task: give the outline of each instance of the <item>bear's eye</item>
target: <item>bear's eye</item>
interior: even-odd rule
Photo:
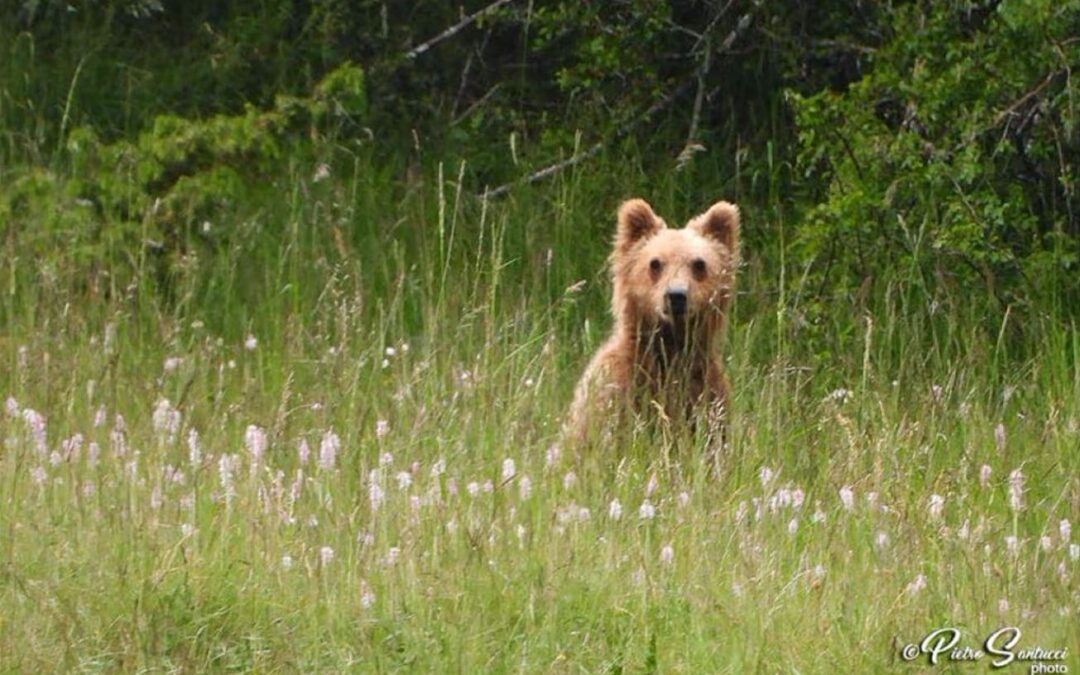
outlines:
[[[694,274],[698,276],[702,276],[706,273],[707,269],[706,262],[700,258],[695,258],[691,263],[692,270]]]
[[[658,273],[662,269],[663,265],[662,261],[658,258],[653,258],[650,262],[650,270],[654,273]]]

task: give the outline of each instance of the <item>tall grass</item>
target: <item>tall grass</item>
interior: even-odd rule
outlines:
[[[441,163],[404,184],[375,158],[358,155],[318,181],[311,163],[296,158],[236,223],[226,251],[193,251],[164,301],[151,258],[140,261],[132,284],[93,298],[48,279],[69,257],[29,263],[8,245],[4,275],[22,280],[4,299],[4,335],[0,534],[0,668],[7,671],[180,669],[187,670],[874,672],[896,667],[902,647],[940,626],[957,626],[972,647],[999,626],[1020,626],[1022,644],[1079,652],[1080,547],[1068,524],[1080,522],[1080,340],[1070,319],[1052,312],[988,321],[981,302],[937,290],[915,270],[899,269],[861,304],[839,299],[805,307],[812,291],[781,292],[799,273],[774,252],[755,250],[755,229],[788,227],[777,193],[761,204],[744,203],[746,258],[725,350],[734,390],[731,443],[713,477],[695,447],[672,446],[646,429],[577,454],[558,446],[558,430],[574,381],[609,325],[604,264],[617,199],[642,192],[672,221],[744,189],[734,181],[708,195],[676,175],[652,179],[631,163],[611,158],[492,203],[465,191],[467,165]]]

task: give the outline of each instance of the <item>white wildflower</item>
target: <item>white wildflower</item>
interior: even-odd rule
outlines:
[[[516,469],[514,460],[510,458],[505,458],[502,463],[502,467],[501,476],[503,481],[509,481],[516,475]]]
[[[967,540],[970,535],[970,529],[969,520],[966,518],[964,522],[961,526],[956,533],[957,538],[961,540]]]
[[[431,477],[437,477],[445,473],[446,468],[446,464],[445,459],[441,457],[435,461],[432,466],[431,473]]]
[[[549,445],[545,454],[545,466],[549,468],[558,462],[561,453],[559,445],[552,443],[554,444]]]
[[[656,489],[658,485],[658,481],[655,471],[650,476],[645,487],[645,493],[647,497],[651,496]]]
[[[385,565],[389,567],[395,565],[399,557],[400,553],[400,547],[390,547],[387,551],[385,558]]]
[[[1008,490],[1010,507],[1015,511],[1020,511],[1023,507],[1023,496],[1025,477],[1021,469],[1017,468],[1010,473],[1008,481],[1009,485]]]
[[[187,443],[189,459],[189,463],[193,466],[199,466],[202,461],[202,454],[200,442],[200,437],[198,431],[193,427],[189,429],[187,437]]]
[[[945,503],[945,498],[938,494],[932,494],[929,499],[928,509],[931,517],[936,519],[941,517]]]
[[[839,496],[844,509],[850,511],[854,508],[854,493],[851,487],[845,485],[839,489]]]
[[[907,594],[912,596],[916,595],[921,591],[926,588],[927,585],[925,575],[921,573],[916,576],[914,580],[907,585],[906,590]]]
[[[47,452],[47,445],[46,424],[44,416],[32,409],[27,408],[20,411],[24,422],[27,426],[34,444],[35,453],[42,458]]]
[[[368,585],[365,581],[361,581],[360,588],[360,604],[362,608],[369,609],[374,603],[376,599],[374,594]]]
[[[824,400],[842,403],[848,400],[852,393],[846,388],[841,387],[836,389],[835,389],[827,394]]]
[[[70,461],[77,461],[81,452],[84,439],[81,433],[75,433],[70,437],[61,442],[61,450],[65,458]]]
[[[379,475],[377,470],[372,470],[369,474],[369,485],[368,490],[369,502],[373,511],[378,509],[384,501],[384,491],[381,486],[379,480]]]
[[[325,566],[334,560],[335,552],[332,547],[324,545],[320,548],[319,555],[321,565]]]
[[[152,424],[155,431],[162,437],[171,443],[174,439],[179,427],[181,418],[179,410],[173,407],[168,399],[158,399],[152,415]]]
[[[251,472],[254,474],[261,465],[268,444],[266,434],[264,430],[256,425],[248,425],[245,431],[244,442],[246,449],[249,454],[250,460]]]
[[[644,520],[649,520],[655,517],[655,508],[651,502],[646,498],[639,507],[639,517]]]
[[[336,458],[341,446],[341,442],[339,436],[332,429],[324,432],[320,442],[318,459],[317,464],[318,469],[325,471],[329,471],[334,469],[336,465]]]
[[[383,438],[389,434],[390,430],[389,422],[385,419],[377,419],[375,425],[375,434],[377,438]]]
[[[613,499],[610,503],[608,509],[608,515],[611,520],[619,520],[622,515],[622,505],[618,499]]]
[[[791,492],[792,507],[798,510],[805,501],[805,494],[803,490],[799,488],[795,488]]]
[[[219,480],[226,502],[227,506],[230,505],[236,493],[233,474],[237,463],[237,459],[235,455],[227,454],[223,453],[218,462]]]

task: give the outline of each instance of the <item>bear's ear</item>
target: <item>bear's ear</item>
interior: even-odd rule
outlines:
[[[735,253],[737,248],[739,223],[740,219],[738,206],[725,201],[720,201],[711,206],[708,211],[694,218],[688,226],[703,236],[714,240],[724,245],[730,252]]]
[[[618,211],[616,242],[615,246],[618,253],[625,253],[638,242],[654,235],[665,227],[664,223],[654,212],[648,203],[641,199],[631,199],[622,203]]]

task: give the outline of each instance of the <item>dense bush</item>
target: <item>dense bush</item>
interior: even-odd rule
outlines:
[[[863,7],[850,12],[846,3],[827,3],[811,10],[802,3],[620,1],[602,4],[559,1],[542,3],[468,2],[458,6],[430,0],[414,3],[270,0],[258,3],[194,1],[98,0],[25,0],[0,7],[0,34],[9,51],[0,81],[7,103],[0,112],[10,129],[40,126],[44,137],[28,139],[47,143],[61,127],[90,123],[107,136],[136,132],[162,113],[196,116],[241,110],[246,103],[268,107],[278,93],[300,95],[343,60],[364,65],[382,136],[458,138],[483,155],[482,143],[512,132],[565,144],[581,129],[590,141],[637,117],[658,100],[680,90],[679,106],[668,110],[672,126],[668,147],[676,153],[690,123],[698,80],[704,92],[699,135],[708,139],[715,125],[729,135],[737,122],[743,139],[763,139],[765,130],[775,135],[773,107],[784,82],[815,91],[824,83],[843,83],[858,74],[858,52],[848,44],[873,38],[879,13]],[[447,38],[445,29],[464,26]]]
[[[981,288],[1007,303],[1022,301],[1034,290],[1077,290],[1080,235],[1077,165],[1080,152],[1077,106],[1080,90],[1072,72],[1080,63],[1080,3],[1033,2],[933,3],[900,6],[892,11],[888,39],[868,53],[868,73],[843,91],[826,90],[807,96],[792,95],[800,137],[799,180],[814,188],[805,223],[797,231],[803,262],[814,262],[821,284],[848,289],[888,269],[922,267],[928,277]]]
[[[289,106],[302,100],[343,63],[359,63],[367,77],[347,84],[355,99],[344,107],[364,112],[318,137],[340,143],[372,142],[406,182],[433,170],[438,161],[463,159],[467,193],[516,180],[571,153],[607,151],[609,164],[628,158],[642,169],[642,189],[657,191],[674,169],[684,170],[667,199],[679,205],[722,195],[740,199],[748,213],[747,250],[766,265],[796,261],[801,271],[784,277],[801,303],[821,301],[887,280],[892,269],[917,270],[929,289],[978,287],[1007,306],[1035,292],[1075,293],[1078,244],[1076,85],[1072,73],[1080,58],[1078,4],[1028,0],[928,3],[677,2],[469,2],[464,4],[270,0],[262,3],[131,0],[24,0],[0,8],[0,117],[6,184],[1,205],[19,242],[34,238],[32,223],[93,220],[78,236],[132,242],[124,230],[144,227],[149,203],[157,209],[151,238],[169,248],[195,223],[213,219],[247,182],[262,182],[284,164],[251,162],[251,156],[271,156],[280,140],[301,148],[312,137],[304,124],[293,124]],[[34,197],[58,191],[77,205],[58,199],[34,206]],[[73,177],[62,189],[46,187],[60,176]],[[794,220],[793,237],[774,223]]]
[[[151,126],[129,139],[105,140],[90,126],[77,127],[66,136],[62,168],[35,166],[9,170],[9,179],[0,185],[0,217],[8,231],[7,242],[11,250],[37,253],[22,259],[32,267],[44,265],[50,282],[115,295],[117,285],[124,287],[147,254],[155,258],[152,267],[166,290],[169,278],[192,251],[213,252],[217,246],[228,242],[233,229],[220,221],[234,221],[268,195],[259,185],[282,180],[281,162],[284,155],[309,156],[312,151],[297,147],[300,138],[310,147],[322,147],[362,126],[367,112],[362,69],[347,62],[331,72],[305,97],[280,96],[268,110],[249,106],[237,114],[220,114],[194,120],[172,115],[158,115]],[[52,268],[58,253],[68,265]]]

